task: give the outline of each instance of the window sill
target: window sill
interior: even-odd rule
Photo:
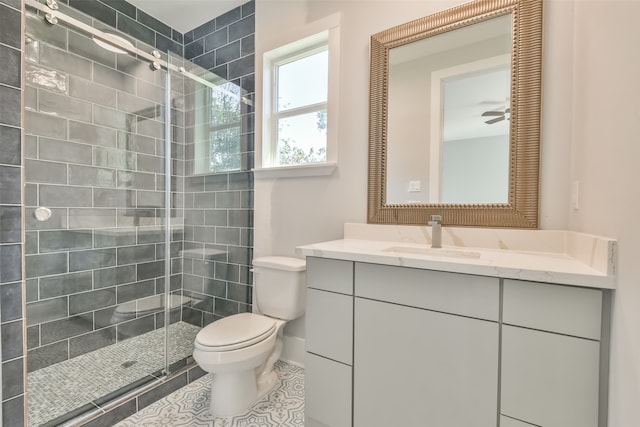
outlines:
[[[308,176],[326,176],[332,174],[337,167],[337,163],[316,163],[314,164],[310,164],[291,166],[274,167],[264,168],[257,168],[253,169],[255,179],[287,178],[303,177]]]

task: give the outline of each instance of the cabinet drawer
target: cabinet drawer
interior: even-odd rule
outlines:
[[[319,289],[346,294],[353,295],[353,262],[339,260],[311,257],[307,257],[306,273],[307,287]]]
[[[352,423],[351,409],[352,405],[352,367],[311,354],[307,353],[305,363],[305,426],[350,427]]]
[[[502,329],[502,338],[501,413],[537,426],[552,427],[597,427],[599,411],[599,342],[590,340],[504,325]]]
[[[503,322],[509,324],[592,339],[600,340],[601,332],[602,304],[602,291],[598,289],[592,289],[513,280],[504,280],[503,309]]]
[[[355,294],[358,296],[421,308],[495,321],[499,320],[499,279],[487,277],[416,269],[372,264],[356,263],[355,272]]]
[[[353,297],[345,295],[314,289],[307,289],[306,320],[306,351],[314,353],[350,365],[352,364],[353,320]]]

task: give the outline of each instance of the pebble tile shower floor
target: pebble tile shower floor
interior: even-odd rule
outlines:
[[[215,417],[209,412],[210,400],[210,390],[213,374],[208,374],[175,392],[143,409],[136,414],[118,423],[115,427],[156,427],[160,426],[181,427],[295,427],[304,426],[304,369],[279,360],[274,367],[278,375],[278,382],[273,391],[259,401],[246,412],[235,417]]]
[[[164,328],[156,330],[45,368],[32,372],[28,374],[28,408],[29,426],[39,426],[130,384],[162,369],[164,365]],[[195,336],[200,328],[184,322],[179,322],[169,326],[170,348],[169,359],[170,363],[181,360],[191,355]]]

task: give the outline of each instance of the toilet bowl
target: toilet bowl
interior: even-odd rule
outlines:
[[[239,313],[216,321],[203,328],[197,335],[194,344],[193,357],[202,369],[213,374],[211,394],[211,413],[216,416],[232,416],[242,413],[273,389],[277,382],[277,375],[272,369],[282,352],[284,327],[288,320],[296,319],[304,312],[305,290],[304,278],[305,264],[304,260],[285,257],[266,257],[254,259],[254,268],[256,303],[263,314],[253,313]]]
[[[278,360],[281,351],[276,351],[277,347],[281,348],[282,332],[286,322],[251,313],[242,313],[219,320],[211,324],[209,329],[205,328],[198,335],[195,340],[193,357],[203,370],[214,374],[211,395],[211,412],[218,416],[230,416],[243,412],[265,395],[276,385],[277,378],[272,365]]]

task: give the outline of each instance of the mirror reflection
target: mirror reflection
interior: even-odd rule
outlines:
[[[508,202],[509,185],[511,88],[512,15],[508,14],[389,49],[389,56],[386,204],[504,204]]]

